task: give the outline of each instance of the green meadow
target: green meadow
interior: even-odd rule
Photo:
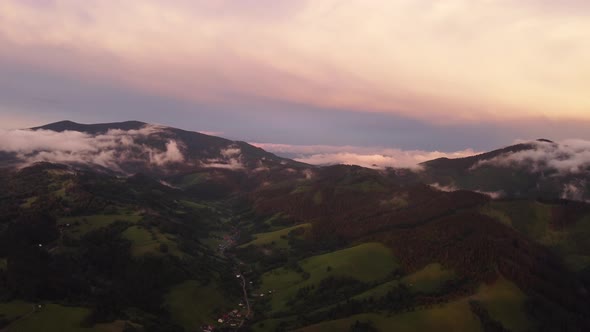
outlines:
[[[409,286],[411,290],[423,293],[431,293],[437,291],[446,282],[453,279],[455,275],[453,271],[444,269],[439,263],[433,263],[426,266],[422,269],[402,278],[402,282]]]
[[[322,280],[331,276],[338,277],[348,277],[364,282],[374,282],[386,278],[398,265],[390,249],[379,243],[366,243],[357,246],[321,255],[315,256],[299,261],[302,270],[309,273],[309,279],[304,279],[302,275],[293,270],[283,267],[268,272],[263,275],[260,289],[262,293],[273,292],[271,303],[273,311],[285,310],[287,301],[295,295],[299,289],[307,286],[316,285]]]
[[[161,254],[160,248],[162,244],[166,246],[169,253],[179,256],[182,254],[174,240],[172,235],[164,234],[156,229],[148,229],[140,225],[136,225],[128,228],[122,233],[123,237],[131,241],[132,245],[131,250],[133,255],[138,256],[150,253],[153,254]]]
[[[542,203],[533,201],[515,201],[511,202],[492,202],[480,210],[485,214],[501,222],[510,226],[526,235],[536,242],[554,249],[564,256],[564,261],[569,268],[574,271],[578,271],[582,270],[590,265],[590,245],[587,239],[590,238],[590,215],[576,221],[574,224],[562,229],[556,230],[550,226],[552,205]]]
[[[13,320],[24,315],[31,312],[34,308],[32,303],[21,301],[11,301],[13,302],[0,303],[0,319]]]
[[[300,332],[330,332],[349,331],[351,326],[357,321],[362,322],[372,322],[374,327],[379,331],[413,332],[434,331],[447,331],[476,332],[481,331],[480,325],[478,319],[472,315],[467,301],[460,301],[443,306],[425,310],[421,310],[393,315],[389,315],[384,313],[374,313],[354,315],[348,318],[324,322],[296,330]]]
[[[484,332],[478,319],[471,311],[469,304],[470,300],[479,300],[487,310],[491,318],[499,322],[505,327],[514,332],[530,330],[530,324],[526,316],[524,306],[525,296],[519,288],[504,278],[500,279],[490,285],[482,284],[475,295],[455,301],[430,308],[397,314],[377,313],[371,313],[355,315],[348,318],[324,322],[299,329],[298,332],[325,332],[348,331],[355,322],[372,322],[373,326],[380,331],[420,332],[425,331],[447,331]],[[271,331],[261,329],[259,331]]]
[[[143,218],[139,215],[135,214],[96,214],[98,215],[93,215],[74,217],[66,217],[58,219],[58,225],[63,225],[70,224],[70,226],[65,229],[66,234],[76,237],[80,237],[87,233],[107,226],[117,221],[124,221],[134,223],[138,222]]]
[[[288,242],[287,235],[292,231],[300,229],[304,229],[306,231],[311,228],[311,224],[303,224],[271,232],[254,234],[254,240],[245,244],[239,247],[246,247],[251,245],[260,246],[268,245],[272,245],[277,248],[285,249],[289,247]]]
[[[513,283],[503,278],[500,278],[491,284],[482,284],[477,293],[472,298],[482,303],[492,318],[501,323],[505,327],[514,332],[527,331],[531,328],[530,323],[524,312],[525,308],[526,295]]]
[[[6,329],[9,332],[23,332],[40,331],[38,327],[43,327],[44,332],[96,332],[101,331],[97,328],[82,328],[80,325],[86,316],[89,314],[90,310],[86,308],[76,307],[70,307],[54,304],[45,304],[42,308],[32,312],[33,304],[13,303],[9,305],[8,310],[18,314],[21,318],[10,324]],[[0,303],[0,314],[6,309]]]
[[[172,288],[165,298],[165,306],[171,314],[174,321],[183,326],[188,331],[197,330],[199,326],[206,323],[211,324],[216,321],[215,311],[229,308],[236,307],[239,300],[232,301],[218,290],[214,284],[203,286],[198,281],[192,280],[188,280]]]

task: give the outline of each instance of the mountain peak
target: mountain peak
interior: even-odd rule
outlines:
[[[143,122],[133,120],[129,121],[109,123],[93,124],[85,124],[77,123],[69,120],[60,121],[37,127],[32,128],[30,129],[37,130],[43,129],[46,130],[50,130],[60,132],[67,131],[67,130],[91,133],[94,134],[104,132],[113,129],[130,130],[139,129],[148,124]]]

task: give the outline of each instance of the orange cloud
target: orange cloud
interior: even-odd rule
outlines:
[[[122,2],[57,0],[43,6],[31,5],[31,1],[5,0],[0,3],[0,40],[7,46],[0,50],[0,55],[82,75],[126,82],[130,85],[154,93],[199,101],[231,102],[230,96],[261,97],[325,107],[396,113],[424,120],[442,122],[517,119],[531,117],[590,119],[590,100],[586,89],[590,84],[590,12],[586,5],[577,10],[560,10],[532,1],[502,0],[383,0],[245,1],[131,0]],[[560,6],[578,6],[578,1],[566,0]]]

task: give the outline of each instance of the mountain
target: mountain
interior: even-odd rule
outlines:
[[[32,128],[34,130],[49,130],[57,132],[71,131],[86,132],[84,133],[94,134],[105,133],[110,130],[138,130],[146,126],[147,123],[136,121],[128,121],[115,123],[93,124],[82,124],[66,120]]]
[[[102,145],[98,145],[96,153],[101,153],[100,148],[121,150],[117,156],[123,159],[118,161],[119,165],[129,164],[125,171],[130,172],[146,169],[150,166],[137,163],[130,163],[130,160],[142,162],[146,164],[157,164],[158,168],[166,167],[168,171],[174,172],[185,171],[188,167],[175,168],[172,166],[190,166],[190,170],[212,167],[217,168],[242,168],[250,171],[260,167],[270,167],[281,163],[293,166],[304,166],[301,164],[282,158],[246,143],[174,128],[148,124],[137,121],[131,121],[116,123],[94,124],[81,124],[69,121],[62,121],[35,128],[32,130],[48,130],[62,133],[68,131],[80,132],[89,135],[91,139],[99,140]],[[162,153],[162,160],[154,160],[154,154]],[[178,152],[181,156],[175,159],[173,153]],[[142,168],[133,170],[133,166]]]
[[[460,189],[485,192],[498,197],[514,198],[590,200],[590,158],[586,158],[588,147],[579,147],[556,143],[546,139],[540,139],[534,142],[522,143],[479,155],[457,159],[441,158],[423,163],[424,171],[419,179],[427,183],[435,184],[441,188]]]
[[[371,169],[344,165],[317,167],[282,158],[248,144],[179,129],[136,122],[84,125],[66,121],[16,132],[2,151],[0,179],[0,327],[8,331],[58,330],[63,331],[385,331],[584,331],[590,329],[590,245],[590,205],[581,200],[560,199],[563,186],[573,179],[586,180],[583,158],[575,155],[576,148],[547,141],[524,143],[465,159],[439,159],[425,163],[420,171]],[[503,190],[503,199],[495,199],[486,191]],[[547,163],[547,156],[556,156],[565,163]],[[548,190],[529,190],[535,181]],[[512,178],[514,174],[526,175],[525,180]],[[554,181],[554,189],[544,184]]]
[[[22,136],[29,139],[13,143],[13,151],[4,151],[4,155],[0,155],[0,167],[13,167],[17,165],[30,165],[36,162],[49,162],[65,164],[75,168],[110,173],[114,175],[125,176],[141,173],[178,187],[188,190],[200,191],[206,194],[214,195],[220,191],[227,192],[258,185],[263,182],[286,178],[292,179],[305,177],[306,170],[313,167],[288,159],[282,158],[246,143],[169,127],[148,124],[137,121],[101,124],[80,124],[69,121],[63,121],[33,128]]]

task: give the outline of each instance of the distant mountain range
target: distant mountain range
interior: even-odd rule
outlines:
[[[350,165],[314,166],[283,158],[243,142],[134,121],[87,125],[65,121],[25,130],[12,131],[0,144],[0,325],[13,332],[49,328],[66,331],[146,331],[293,331],[397,331],[584,331],[590,329],[590,245],[589,172],[586,149],[580,142],[561,144],[545,140],[526,142],[475,156],[458,159],[441,158],[423,163],[419,169],[371,169]]]
[[[37,151],[28,151],[18,154],[14,151],[0,151],[0,161],[7,165],[25,161],[56,161],[81,167],[90,166],[127,174],[142,173],[156,175],[166,181],[180,175],[198,170],[232,170],[258,177],[261,182],[266,177],[276,175],[294,177],[310,173],[318,167],[282,158],[246,143],[168,127],[152,125],[137,121],[100,124],[81,124],[69,121],[62,121],[31,129],[35,131],[54,131],[62,134],[67,131],[85,133],[84,140],[89,146],[74,150],[60,150],[62,158],[51,155],[51,147],[45,146]],[[455,159],[442,158],[422,163],[421,172],[411,171],[405,180],[430,184],[441,190],[454,190],[463,189],[486,193],[497,198],[526,198],[590,200],[590,159],[577,158],[575,148],[565,147],[546,139],[526,142],[470,157]],[[106,150],[111,156],[104,155]]]

